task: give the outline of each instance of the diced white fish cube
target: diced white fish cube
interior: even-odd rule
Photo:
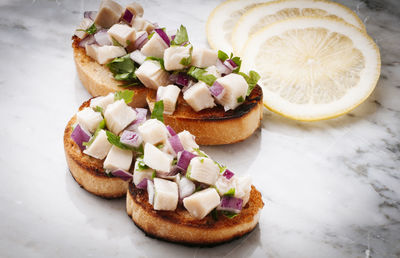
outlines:
[[[163,152],[159,149],[153,145],[149,143],[146,143],[144,149],[144,156],[143,160],[146,165],[158,171],[165,172],[170,172],[173,159],[170,155],[169,155]]]
[[[192,60],[191,65],[194,66],[201,68],[205,68],[210,66],[215,65],[216,62],[218,57],[217,52],[217,51],[211,49],[205,48],[194,48],[193,51],[192,56]]]
[[[183,93],[183,97],[188,104],[197,112],[204,109],[209,108],[211,108],[215,106],[214,99],[211,94],[206,83],[200,81],[190,87]]]
[[[214,75],[217,78],[221,77],[221,75],[218,70],[216,66],[215,65],[211,65],[213,66],[210,66],[205,69],[207,71],[207,75],[208,74]]]
[[[103,165],[104,169],[112,171],[119,169],[126,170],[124,171],[129,171],[132,162],[133,156],[133,152],[130,150],[124,150],[119,148],[114,145],[113,145],[108,153]]]
[[[105,130],[100,130],[97,134],[94,140],[83,152],[84,153],[88,155],[97,159],[103,159],[106,157],[112,146],[107,139],[106,133]]]
[[[108,105],[114,103],[114,93],[109,93],[109,94],[105,96],[101,96],[91,99],[90,103],[90,107],[93,108],[99,107],[105,112],[107,108]]]
[[[104,64],[108,63],[114,59],[115,58],[120,57],[126,55],[126,52],[124,48],[123,47],[115,46],[110,46],[104,45],[106,46],[100,46],[97,48],[95,48],[97,53],[97,62],[100,64]]]
[[[210,185],[215,185],[216,182],[219,174],[219,168],[217,164],[212,160],[210,158],[202,157],[194,157],[190,162],[186,175],[189,179],[194,180],[198,182],[203,183]]]
[[[98,50],[99,46],[95,44],[86,44],[85,47],[86,55],[97,61],[98,59]]]
[[[102,120],[103,120],[103,118],[100,112],[95,112],[92,108],[88,107],[86,107],[80,111],[76,114],[77,118],[77,122],[85,129],[91,133],[93,134]]]
[[[170,210],[172,211],[176,209],[178,202],[178,188],[176,183],[174,182],[163,179],[158,178],[154,178],[154,190],[155,188],[154,204],[153,206],[155,210]]]
[[[183,199],[183,204],[184,206],[194,218],[198,219],[202,219],[220,204],[220,197],[217,192],[214,188],[207,188],[207,189],[197,192]]]
[[[92,20],[88,18],[84,18],[79,25],[77,29],[74,34],[79,38],[82,39],[86,37],[88,34],[83,30],[87,30],[93,23],[93,21]]]
[[[164,41],[159,35],[159,34],[155,32],[152,36],[150,40],[145,44],[143,46],[141,49],[141,51],[144,55],[149,56],[151,56],[159,58],[163,58],[164,56],[164,52],[168,47],[168,46]]]
[[[99,11],[98,12],[94,22],[98,25],[104,28],[109,28],[113,25],[117,23],[118,23],[123,11],[124,10],[122,6],[115,2],[111,0],[102,0]]]
[[[184,60],[190,58],[191,54],[191,50],[192,46],[188,45],[189,46],[172,46],[168,48],[164,51],[164,63],[165,69],[168,71],[185,69],[184,68],[190,65],[190,63],[186,64],[182,64],[186,61]]]
[[[182,177],[179,181],[179,186],[178,184],[179,190],[179,197],[180,199],[184,199],[184,198],[189,196],[193,193],[194,193],[196,187],[194,183],[190,180],[185,177]]]
[[[160,65],[158,61],[147,60],[137,69],[135,73],[136,75],[143,84],[148,88],[157,90],[156,89],[161,86],[165,86],[169,84],[170,83],[169,78],[169,73],[163,70]]]
[[[236,192],[236,177],[231,177],[233,178],[228,179],[220,174],[215,184],[215,186],[219,194],[222,196],[231,190],[231,189],[235,189],[235,194]]]
[[[235,197],[243,199],[243,207],[245,206],[248,201],[250,196],[252,180],[250,176],[249,175],[245,175],[245,176],[238,177],[236,181],[236,186]]]
[[[136,38],[136,33],[135,29],[125,24],[114,24],[107,32],[110,37],[115,40],[121,45],[125,48],[129,45],[134,43],[134,42]]]
[[[132,60],[140,65],[141,65],[145,62],[146,56],[142,54],[140,50],[137,50],[133,51],[130,55],[130,57]]]
[[[144,12],[143,7],[138,3],[134,2],[129,4],[126,6],[126,9],[130,11],[133,15],[134,16],[133,20],[136,17],[142,17]]]
[[[135,163],[133,177],[133,183],[134,183],[136,187],[142,180],[146,178],[147,179],[152,180],[153,174],[156,171],[150,168],[140,168],[139,164],[141,164],[141,166],[145,165],[143,159],[138,158]]]
[[[166,141],[168,137],[168,131],[164,124],[160,121],[156,119],[150,119],[146,121],[143,124],[138,127],[138,130],[141,135],[144,142],[149,143],[154,145]]]
[[[177,134],[184,149],[191,152],[195,148],[199,148],[199,146],[196,142],[195,140],[195,136],[193,135],[188,131],[185,130]]]
[[[217,79],[216,82],[223,86],[225,90],[223,97],[219,100],[216,101],[224,107],[225,111],[232,109],[234,109],[240,105],[244,102],[246,97],[248,86],[246,80],[240,75],[233,73],[225,76]]]
[[[154,185],[153,181],[149,181],[148,179],[147,184],[147,189],[148,197],[148,201],[152,206],[154,202]]]
[[[136,31],[145,31],[150,34],[154,29],[155,28],[154,24],[141,17],[135,17],[131,22],[132,27],[135,28]]]
[[[162,100],[163,100],[164,106],[164,113],[170,115],[174,113],[177,100],[180,92],[180,88],[175,85],[170,85],[163,87],[159,87],[157,90],[157,101]]]
[[[109,104],[104,114],[106,121],[108,129],[115,134],[118,134],[133,121],[135,120],[136,116],[136,112],[132,108],[127,105],[123,99],[122,99],[110,104]]]

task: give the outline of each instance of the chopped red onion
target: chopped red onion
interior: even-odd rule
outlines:
[[[195,84],[196,83],[192,80],[189,80],[189,81],[188,85],[183,87],[182,90],[183,93],[185,93],[189,88]]]
[[[173,166],[173,167],[170,172],[164,172],[158,171],[156,172],[156,176],[159,178],[168,179],[166,180],[171,180],[175,179],[177,173],[178,174],[180,171],[180,169],[176,167],[178,166]]]
[[[217,210],[229,211],[230,212],[238,213],[241,211],[243,203],[243,200],[239,198],[226,196],[223,196],[220,204],[217,208]]]
[[[84,18],[88,18],[94,21],[97,15],[97,11],[85,11],[84,14]]]
[[[88,45],[95,44],[96,42],[96,41],[93,35],[88,35],[88,36],[84,38],[84,39],[79,42],[79,47],[81,47],[85,48],[87,44]]]
[[[173,35],[170,37],[171,39],[172,42],[176,36],[177,35]]]
[[[223,174],[224,177],[229,180],[231,178],[234,176],[234,173],[228,169],[226,169]]]
[[[216,80],[211,87],[209,89],[211,93],[217,100],[221,100],[223,97],[225,92],[225,88],[219,83]]]
[[[136,186],[137,188],[142,189],[147,189],[148,184],[148,180],[149,179],[145,178],[137,185]]]
[[[148,198],[148,202],[153,205],[154,197],[154,183],[152,181],[148,180],[147,183],[147,188]]]
[[[187,169],[192,158],[198,156],[188,151],[184,150],[178,154],[178,161],[177,165],[182,171],[186,172]]]
[[[178,135],[173,135],[175,136],[170,137],[168,140],[171,145],[171,146],[175,153],[180,153],[178,152],[184,151],[183,145],[182,144]]]
[[[190,81],[190,77],[188,75],[181,73],[179,73],[176,81],[176,84],[182,86],[188,86]]]
[[[166,127],[171,136],[173,136],[178,135],[176,133],[171,126],[167,125]]]
[[[126,129],[126,130],[133,131],[137,131],[138,126],[142,124],[142,123],[146,121],[147,117],[147,109],[141,108],[135,108],[135,110],[137,114],[136,118]]]
[[[112,45],[112,42],[107,32],[108,30],[106,29],[102,29],[100,30],[94,34],[94,38],[96,42],[99,46],[110,45]]]
[[[229,74],[233,71],[227,67],[220,59],[217,59],[216,66],[216,67],[218,71],[222,76],[225,75]]]
[[[226,59],[228,60],[225,60],[223,64],[227,67],[232,71],[238,67],[236,63],[231,59]]]
[[[188,41],[186,41],[184,42],[179,46],[184,46],[190,42]]]
[[[158,34],[164,41],[167,45],[169,48],[170,44],[170,40],[168,36],[163,29],[157,28],[155,30]]]
[[[125,9],[125,11],[122,17],[122,19],[128,23],[129,24],[130,24],[134,15],[127,9]]]
[[[72,133],[71,132],[71,137],[81,150],[83,150],[87,147],[83,146],[83,142],[88,142],[92,136],[87,132],[78,124],[77,124],[74,129]]]
[[[135,40],[133,48],[136,49],[140,50],[143,46],[144,45],[148,42],[148,34],[149,33],[145,32]]]
[[[168,174],[168,176],[176,176],[179,172],[180,174],[181,169],[176,165],[174,165]]]
[[[124,130],[120,138],[121,143],[136,148],[138,148],[142,142],[142,138],[141,138],[140,134],[137,133],[132,131],[126,130]]]
[[[118,177],[125,181],[130,181],[128,180],[132,179],[132,174],[121,169],[116,169],[118,170],[115,170],[111,172],[113,176]]]

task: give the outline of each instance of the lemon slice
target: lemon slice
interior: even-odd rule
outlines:
[[[216,50],[221,50],[227,52],[228,54],[233,51],[230,41],[231,37],[231,33],[236,23],[243,13],[260,3],[264,3],[268,1],[262,0],[229,0],[222,3],[215,8],[212,12],[208,18],[206,27],[208,42],[211,47]]]
[[[380,58],[379,49],[371,38],[362,30],[340,20],[332,18],[302,17],[297,17],[274,23],[255,33],[247,42],[243,50],[242,70],[246,72],[253,68],[260,73],[261,77],[259,84],[263,87],[264,99],[264,105],[271,110],[290,118],[298,120],[309,121],[332,118],[343,114],[351,110],[360,104],[370,95],[377,83],[380,73]]]
[[[248,38],[261,28],[266,26],[271,23],[292,17],[306,16],[330,17],[339,19],[349,23],[365,31],[365,26],[355,13],[350,9],[340,4],[323,0],[284,0],[282,1],[275,1],[255,6],[242,15],[233,30],[231,41],[235,53],[240,53]]]

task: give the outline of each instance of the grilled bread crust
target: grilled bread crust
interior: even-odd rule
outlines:
[[[257,85],[246,99],[245,102],[235,109],[225,112],[221,105],[196,112],[190,107],[180,93],[177,103],[175,111],[172,115],[168,115],[164,114],[164,123],[171,126],[177,132],[187,130],[192,134],[196,136],[196,142],[201,145],[216,145],[236,143],[242,141],[252,135],[259,126],[263,115],[263,93],[261,87]],[[153,109],[156,98],[156,91],[152,90],[148,92],[147,101],[151,110]]]
[[[122,91],[128,89],[134,91],[134,96],[133,100],[129,105],[133,107],[146,107],[146,97],[148,89],[142,85],[127,87],[119,87],[123,83],[114,79],[112,74],[109,70],[105,65],[101,65],[94,60],[90,57],[86,55],[85,49],[79,46],[80,39],[74,35],[72,45],[74,54],[74,58],[76,66],[78,76],[80,80],[89,93],[93,96],[104,96],[110,93],[118,91]]]
[[[175,242],[187,245],[206,246],[210,246],[226,242],[242,236],[252,231],[258,223],[261,210],[264,205],[260,192],[253,186],[252,187],[249,201],[239,214],[235,217],[230,219],[223,215],[219,215],[216,220],[211,214],[200,220],[193,218],[188,211],[179,205],[175,211],[156,211],[148,202],[148,196],[147,191],[136,188],[131,182],[127,193],[126,204],[127,212],[137,226],[149,236],[165,240],[171,242]]]
[[[117,177],[109,177],[104,173],[103,164],[103,160],[96,159],[84,154],[76,143],[71,139],[72,128],[76,121],[76,114],[68,123],[64,132],[64,148],[67,162],[71,174],[77,183],[86,190],[91,193],[106,198],[117,198],[122,197],[126,194],[128,187],[128,182],[125,181]],[[82,104],[79,110],[90,105],[90,99]]]

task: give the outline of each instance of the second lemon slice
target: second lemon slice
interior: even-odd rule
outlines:
[[[234,27],[231,38],[232,45],[235,53],[240,53],[248,38],[261,28],[278,21],[289,18],[303,16],[330,17],[339,19],[351,24],[363,30],[365,30],[364,24],[352,10],[340,4],[334,2],[323,0],[280,0],[254,6],[242,15]]]
[[[375,43],[365,32],[345,22],[332,18],[298,17],[274,23],[262,29],[253,35],[247,42],[242,52],[243,61],[242,70],[246,72],[253,68],[260,73],[261,77],[259,84],[263,87],[264,95],[264,104],[270,109],[287,117],[299,120],[311,121],[335,117],[345,113],[356,107],[368,97],[375,87],[380,74],[380,56],[379,51]]]

